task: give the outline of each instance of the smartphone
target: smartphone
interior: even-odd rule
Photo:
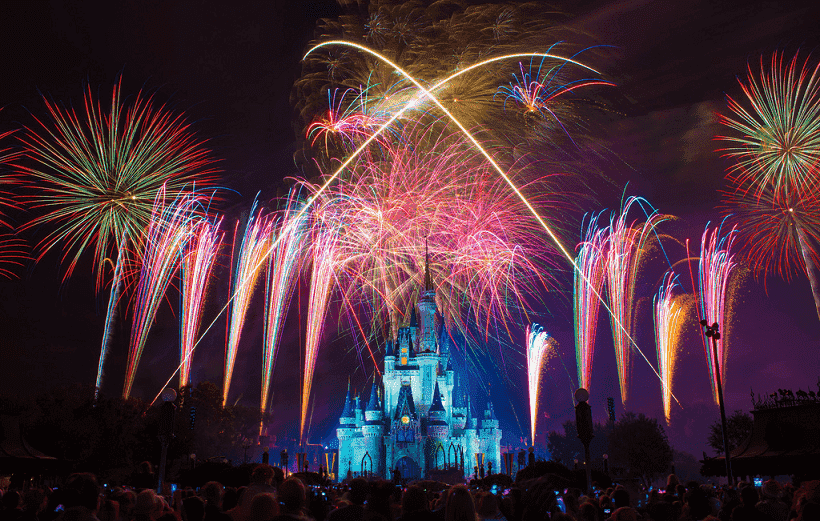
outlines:
[[[762,487],[763,485],[763,479],[760,477],[755,477],[754,480],[754,486],[758,488]]]
[[[609,508],[605,508],[604,510],[604,514],[609,515],[611,514],[611,509]]]
[[[562,513],[566,513],[566,507],[564,501],[562,497],[558,497],[557,500],[557,504],[559,509]]]
[[[493,484],[491,488],[491,492],[493,495],[497,495],[498,493],[498,486],[497,484]]]
[[[176,484],[171,484],[171,489],[172,493],[175,493],[177,491],[178,487],[178,485]]]

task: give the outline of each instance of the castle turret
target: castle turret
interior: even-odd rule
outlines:
[[[345,400],[345,404],[339,422],[339,427],[337,427],[337,436],[339,444],[339,454],[348,454],[352,451],[351,447],[352,441],[356,434],[355,415],[350,394],[350,385],[348,382],[348,388]],[[346,475],[349,469],[349,463],[346,459],[343,463],[340,459],[339,464],[339,469],[340,475]]]
[[[369,462],[370,468],[364,462],[362,470],[372,472],[378,475],[382,475],[385,467],[382,463],[384,425],[382,412],[377,393],[377,385],[375,381],[372,387],[369,401],[364,414],[366,419],[365,423],[362,427],[362,434],[364,438],[364,445],[365,455],[362,456]],[[369,455],[369,459],[365,456]]]
[[[429,266],[429,251],[425,241],[425,286],[418,303],[420,317],[419,324],[419,335],[418,344],[420,353],[425,352],[436,352],[436,335],[435,322],[436,304],[435,299],[436,295],[431,276]]]
[[[428,412],[427,432],[429,436],[438,440],[445,440],[449,434],[449,426],[446,420],[446,411],[442,403],[441,396],[438,383],[436,383],[431,406]]]

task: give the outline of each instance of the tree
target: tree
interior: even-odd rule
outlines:
[[[733,450],[748,439],[752,432],[753,424],[753,420],[750,415],[740,410],[736,410],[732,415],[727,418],[727,432],[728,436],[729,450]],[[717,419],[710,427],[710,433],[707,440],[708,445],[719,455],[723,455],[723,439],[721,422]]]
[[[655,478],[669,471],[673,458],[673,452],[663,427],[656,419],[647,417],[643,414],[637,415],[631,412],[626,412],[614,426],[609,436],[610,461],[613,466],[622,467],[630,477],[640,478],[647,487]]]
[[[578,437],[577,429],[574,421],[568,421],[563,424],[564,432],[552,431],[547,435],[547,445],[551,460],[562,464],[570,469],[574,468],[574,460],[578,459],[580,463],[584,458],[583,444]],[[594,437],[590,444],[590,454],[593,468],[603,468],[603,456],[608,450],[608,437],[613,425],[611,422],[594,424],[593,432]]]

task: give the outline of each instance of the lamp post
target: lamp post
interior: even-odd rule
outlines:
[[[157,492],[161,494],[166,471],[167,454],[170,441],[174,436],[174,429],[175,413],[176,407],[174,403],[177,397],[176,391],[172,388],[166,388],[162,393],[161,397],[163,401],[160,412],[159,433],[159,438],[161,445],[161,452],[159,472],[157,488]]]
[[[719,325],[716,321],[710,327],[705,319],[700,322],[704,329],[706,336],[711,339],[715,369],[718,398],[721,420],[724,451],[726,466],[728,484],[733,486],[733,479],[730,456],[727,425],[721,379],[720,363],[717,346],[717,342],[720,338]]]
[[[592,486],[590,459],[590,443],[593,437],[593,426],[591,412],[591,408],[587,402],[589,398],[589,392],[584,388],[580,388],[573,394],[578,403],[575,407],[576,417],[576,425],[578,433],[578,437],[583,443],[585,452],[584,454],[586,481],[586,489],[588,493],[591,492]]]
[[[609,474],[608,463],[608,454],[603,454],[603,459],[604,473],[608,475]]]

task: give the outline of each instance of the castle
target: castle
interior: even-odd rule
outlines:
[[[427,478],[437,471],[457,471],[466,478],[475,472],[474,466],[482,466],[480,473],[501,470],[500,442],[501,432],[491,402],[479,417],[474,415],[469,398],[461,384],[463,377],[457,379],[450,358],[451,335],[445,326],[436,327],[436,305],[429,270],[425,269],[425,288],[411,314],[409,325],[399,328],[395,339],[386,342],[382,377],[383,393],[379,393],[378,381],[373,384],[368,402],[364,407],[359,399],[351,400],[349,388],[337,430],[339,444],[338,475],[340,480],[356,475],[375,475],[390,479],[397,471],[405,479]]]

